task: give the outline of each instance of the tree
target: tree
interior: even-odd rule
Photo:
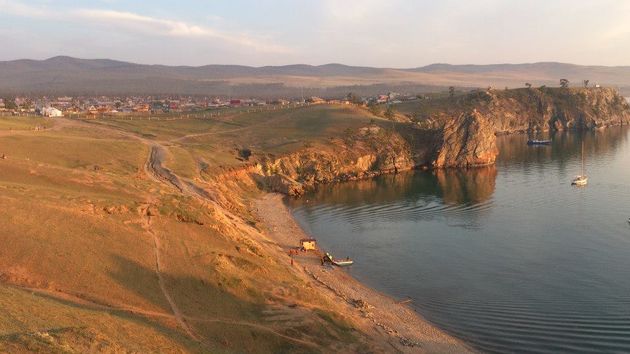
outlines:
[[[532,84],[528,82],[524,84],[526,85],[525,86],[529,89],[531,89],[532,85]]]
[[[455,88],[454,86],[450,86],[448,90],[449,90],[449,97],[452,98],[454,97],[455,93]]]
[[[391,120],[395,117],[395,111],[392,106],[393,105],[387,105],[387,108],[384,114],[384,117]]]
[[[584,82],[583,83],[585,88],[588,87],[590,80],[586,79],[582,81]]]
[[[7,97],[3,99],[3,100],[5,107],[5,109],[10,110],[14,110],[18,108],[14,98],[12,97]]]
[[[346,95],[346,100],[352,103],[358,103],[359,99],[358,98],[354,93],[351,92]]]
[[[31,99],[29,97],[22,102],[21,107],[26,110],[28,110],[32,108],[33,107],[33,103]]]
[[[249,159],[252,154],[252,153],[251,149],[247,148],[243,148],[239,150],[239,156],[245,160],[249,160]]]
[[[560,86],[563,88],[568,88],[569,86],[569,81],[566,79],[560,79]]]

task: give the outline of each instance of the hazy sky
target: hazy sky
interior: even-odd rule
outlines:
[[[334,62],[347,64],[386,67],[415,67],[437,62],[460,64],[509,63],[556,61],[580,64],[630,65],[630,0],[439,0],[432,1],[374,0],[330,0],[312,1],[290,0],[225,1],[177,0],[130,1],[114,0],[77,1],[69,0],[0,0],[0,60],[23,58],[41,59],[58,55],[67,55],[85,58],[110,58],[143,63],[194,65],[213,64],[278,65],[296,63],[321,64]]]

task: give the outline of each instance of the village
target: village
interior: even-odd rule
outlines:
[[[428,96],[389,92],[373,96],[358,97],[351,93],[343,97],[331,98],[310,97],[306,98],[279,98],[268,100],[253,98],[158,96],[99,96],[95,97],[85,96],[74,97],[70,96],[52,97],[45,96],[41,97],[21,96],[0,98],[0,115],[9,116],[38,115],[48,117],[90,118],[101,118],[134,115],[145,115],[171,113],[184,113],[210,111],[217,111],[228,108],[267,107],[293,107],[301,105],[320,104],[352,104],[366,106],[376,104],[396,104],[421,98],[428,99]]]

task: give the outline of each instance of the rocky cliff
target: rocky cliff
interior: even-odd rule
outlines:
[[[504,91],[491,90],[480,94],[480,98],[477,109],[491,121],[497,133],[509,133],[521,131],[553,131],[571,129],[593,129],[616,125],[630,124],[630,107],[627,102],[615,89],[609,88],[540,88],[536,89],[520,89]]]
[[[399,122],[390,129],[374,123],[355,132],[346,132],[342,137],[332,138],[326,146],[308,147],[300,151],[281,157],[266,156],[259,161],[255,177],[265,188],[295,196],[318,184],[359,179],[421,167],[432,168],[467,168],[494,164],[499,152],[496,143],[496,135],[532,131],[550,131],[570,129],[593,129],[616,125],[630,124],[630,106],[615,90],[606,88],[541,88],[537,89],[495,90],[479,91],[446,102],[444,111],[436,112],[430,120],[436,124],[429,129]]]
[[[598,129],[610,126],[630,124],[630,107],[627,102],[616,90],[609,88],[543,88],[534,89],[496,90],[479,91],[461,97],[451,104],[451,113],[439,112],[433,116],[432,120],[438,123],[438,134],[441,138],[436,144],[431,164],[434,168],[451,167],[470,167],[493,164],[498,154],[496,146],[496,135],[523,132],[557,131],[571,129]]]
[[[435,168],[449,167],[473,167],[494,164],[498,152],[494,128],[489,119],[475,110],[471,112],[463,114],[446,122],[439,135],[441,139],[435,147],[435,156],[430,164]]]
[[[331,139],[327,146],[309,147],[295,153],[280,157],[267,156],[261,160],[258,167],[259,175],[254,177],[265,187],[272,190],[294,196],[299,196],[307,189],[319,184],[360,179],[387,173],[394,173],[412,169],[418,165],[417,156],[408,141],[399,133],[375,125],[371,125],[353,133],[347,133],[343,138]]]

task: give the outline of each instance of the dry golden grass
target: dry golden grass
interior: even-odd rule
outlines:
[[[99,309],[89,305],[78,305],[74,302],[45,293],[35,292],[0,284],[0,306],[3,314],[0,318],[0,352],[18,353],[23,352],[59,352],[74,353],[97,352],[173,352],[202,351],[200,345],[187,338],[170,326],[162,324],[150,318],[125,312]]]
[[[215,121],[188,119],[172,121],[128,121],[82,122],[57,119],[44,131],[28,131],[31,118],[17,123],[0,117],[0,127],[21,126],[26,130],[8,130],[0,136],[0,153],[8,157],[0,160],[0,243],[8,246],[0,248],[0,311],[7,316],[0,316],[0,351],[17,352],[121,352],[318,352],[322,348],[335,348],[359,341],[361,337],[342,320],[323,310],[332,305],[272,254],[278,251],[258,231],[253,216],[246,213],[247,198],[259,194],[254,186],[235,183],[226,203],[231,205],[229,211],[219,205],[183,193],[149,175],[145,169],[151,144],[159,144],[166,149],[166,165],[182,178],[191,180],[245,163],[236,159],[236,146],[253,146],[256,153],[284,153],[301,147],[305,141],[324,142],[340,128],[364,125],[368,118],[361,113],[344,108],[320,106],[269,113],[238,114]],[[283,144],[293,134],[299,142]],[[157,268],[156,251],[162,261]]]
[[[7,130],[9,131],[14,130],[33,130],[37,128],[42,128],[46,129],[51,127],[54,123],[50,119],[34,116],[22,116],[20,117],[4,116],[0,118],[0,132]]]

